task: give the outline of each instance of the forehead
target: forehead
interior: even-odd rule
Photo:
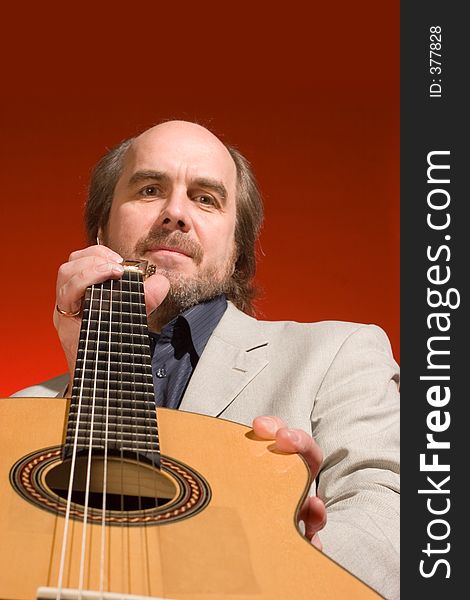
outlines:
[[[171,179],[183,181],[187,183],[196,178],[208,178],[217,180],[224,184],[229,194],[235,194],[236,186],[236,169],[235,164],[227,149],[220,140],[204,128],[191,124],[181,126],[169,124],[167,126],[161,125],[146,132],[134,140],[126,155],[121,180],[128,181],[133,174],[139,171],[157,171],[166,173]]]

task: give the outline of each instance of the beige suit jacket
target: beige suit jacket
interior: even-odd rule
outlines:
[[[386,334],[376,326],[333,321],[312,323],[258,321],[241,312],[229,303],[227,310],[210,338],[190,381],[180,409],[220,417],[249,425],[257,415],[278,415],[290,426],[303,429],[311,433],[322,449],[325,457],[317,483],[317,494],[327,503],[328,523],[320,535],[325,553],[389,599],[399,598],[399,427],[398,372]],[[62,376],[14,394],[25,396],[55,396],[64,389],[67,377]]]

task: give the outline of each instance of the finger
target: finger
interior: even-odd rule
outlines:
[[[299,513],[298,518],[304,522],[305,526],[305,537],[312,539],[318,531],[319,531],[325,527],[327,520],[327,514],[325,506],[322,500],[316,496],[310,496],[305,501]]]
[[[280,428],[276,434],[274,448],[282,452],[289,453],[299,453],[306,461],[310,469],[313,479],[317,476],[320,467],[323,460],[323,454],[320,448],[311,435],[300,429]]]
[[[68,261],[74,261],[83,258],[93,256],[100,256],[104,258],[107,258],[116,262],[122,262],[123,258],[116,252],[106,246],[102,245],[94,245],[72,252],[70,255]]]
[[[80,308],[85,291],[90,285],[97,284],[112,278],[115,279],[121,277],[124,269],[120,263],[98,256],[87,256],[69,262],[62,265],[59,269],[57,281],[57,287],[56,304],[63,310],[69,312],[76,312]]]
[[[263,439],[274,440],[276,436],[277,431],[281,428],[287,427],[283,420],[278,417],[274,416],[259,416],[254,419],[252,425],[255,435]]]
[[[144,284],[146,308],[147,308],[147,315],[150,315],[162,302],[169,292],[170,286],[169,280],[164,276],[160,274],[155,274],[145,280]]]

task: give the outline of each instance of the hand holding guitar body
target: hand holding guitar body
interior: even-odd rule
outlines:
[[[253,430],[258,437],[275,440],[274,449],[286,453],[299,453],[306,461],[310,469],[312,480],[316,479],[323,460],[323,454],[320,448],[313,438],[305,431],[298,429],[287,428],[286,424],[277,416],[261,416],[254,419],[253,424]],[[316,496],[308,496],[305,501],[299,513],[299,519],[305,523],[305,535],[317,549],[322,550],[322,545],[318,532],[325,526],[327,518],[326,508],[322,500]]]

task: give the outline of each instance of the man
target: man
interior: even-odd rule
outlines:
[[[156,265],[158,271],[144,283],[153,347],[152,363],[157,397],[167,406],[213,415],[252,425],[258,436],[275,440],[275,446],[284,452],[299,452],[307,459],[318,493],[307,500],[300,514],[312,543],[388,598],[398,597],[398,428],[397,373],[386,336],[377,327],[335,322],[304,324],[285,322],[261,322],[250,317],[254,263],[254,244],[261,224],[262,210],[256,185],[245,160],[206,129],[190,122],[173,121],[158,125],[111,151],[95,168],[86,213],[88,235],[99,243],[74,253],[58,272],[55,323],[72,375],[79,333],[82,300],[87,286],[123,275],[122,258],[142,258]],[[24,391],[20,395],[54,395],[62,391],[67,376]],[[184,329],[183,350],[176,357],[172,335]]]

